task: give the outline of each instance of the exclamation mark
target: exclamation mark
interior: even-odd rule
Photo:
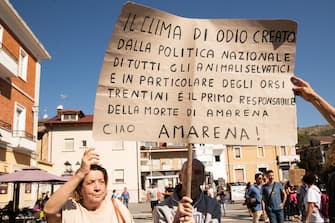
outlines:
[[[256,128],[256,132],[258,142],[260,139],[258,129],[257,125]]]

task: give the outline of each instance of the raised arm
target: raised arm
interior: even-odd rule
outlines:
[[[56,223],[61,222],[61,210],[64,205],[68,199],[72,196],[76,188],[85,177],[89,173],[91,164],[99,162],[99,154],[95,153],[93,147],[84,152],[80,168],[74,176],[54,193],[51,196],[47,202],[44,208],[44,212],[45,212],[48,218],[48,222],[52,223]]]
[[[291,80],[294,85],[293,90],[295,94],[301,97],[305,100],[313,104],[314,106],[333,127],[335,127],[335,108],[313,90],[313,89],[309,84],[309,83],[295,76],[291,77]]]

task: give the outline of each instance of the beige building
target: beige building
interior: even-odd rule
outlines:
[[[254,182],[254,176],[256,172],[264,172],[270,169],[274,171],[276,181],[282,181],[289,180],[289,175],[290,169],[296,168],[296,164],[301,160],[296,153],[294,146],[235,146],[227,145],[195,144],[193,150],[193,156],[204,163],[207,177],[206,183],[219,182],[229,183],[238,182],[244,185],[248,182]],[[187,145],[182,145],[165,143],[147,142],[142,147],[140,152],[141,158],[141,178],[142,188],[146,188],[150,182],[156,182],[159,189],[163,190],[165,186],[169,183],[173,184],[178,183],[178,172],[181,168],[182,163],[187,160]]]
[[[0,3],[0,174],[10,173],[28,166],[36,165],[36,152],[37,130],[39,106],[39,98],[41,67],[41,61],[50,59],[51,57],[37,38],[17,12],[8,0],[2,0]],[[12,199],[13,184],[0,184],[0,207]],[[31,200],[36,198],[32,192],[33,188],[31,184],[21,185],[22,200]]]
[[[267,170],[273,170],[275,174],[275,178],[277,181],[288,180],[289,178],[289,171],[291,168],[295,168],[295,166],[300,160],[299,156],[296,153],[295,146],[227,146],[227,177],[228,182],[254,182],[254,176],[256,172],[264,172]]]

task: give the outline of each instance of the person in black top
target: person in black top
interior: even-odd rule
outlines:
[[[172,192],[173,194],[174,188],[174,186],[173,188],[171,183],[169,183],[168,186],[165,187],[165,192],[163,193],[164,197],[164,200],[171,196]]]

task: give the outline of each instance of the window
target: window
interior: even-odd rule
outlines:
[[[286,156],[287,154],[287,150],[286,146],[280,146],[280,155],[282,156]]]
[[[144,142],[144,146],[147,147],[151,147],[149,146],[153,147],[157,147],[157,142],[156,142],[146,141],[148,142]]]
[[[282,179],[287,179],[285,180],[289,179],[289,169],[282,169]]]
[[[6,183],[0,183],[0,194],[7,194],[8,192],[8,184]],[[6,174],[8,173],[2,172],[0,172],[0,175]]]
[[[79,119],[76,117],[79,117],[75,114],[63,114],[62,117],[62,121],[76,121]]]
[[[164,170],[171,170],[173,165],[173,160],[171,159],[162,159],[160,160],[161,164],[161,169]]]
[[[241,147],[233,147],[234,157],[236,159],[241,159]]]
[[[185,158],[181,158],[177,160],[177,169],[181,169],[184,162],[188,160]]]
[[[32,188],[32,184],[30,183],[25,183],[25,193],[31,193]]]
[[[216,155],[214,156],[215,158],[215,162],[220,162],[220,155]]]
[[[257,169],[259,170],[257,171],[264,173],[268,170],[267,169],[266,167],[261,167]]]
[[[88,140],[81,140],[81,143],[79,149],[87,149],[88,146],[87,141]]]
[[[258,146],[257,149],[257,157],[265,157],[265,153],[264,148],[263,146]]]
[[[180,143],[174,142],[170,143],[171,142],[167,143],[166,142],[166,146],[171,147],[184,147],[185,145],[185,143]]]
[[[82,147],[87,147],[87,141],[86,140],[83,140],[81,141]]]
[[[151,159],[150,163],[151,161],[151,170],[160,170],[160,159]]]
[[[113,173],[114,181],[114,183],[124,183],[124,169],[115,169]]]
[[[16,103],[15,106],[14,122],[13,129],[13,135],[17,137],[21,137],[25,136],[25,130],[26,112],[25,107],[22,106]]]
[[[28,61],[28,55],[21,47],[20,51],[19,64],[19,75],[18,73],[19,77],[20,77],[24,80],[28,79],[27,78]]]
[[[63,151],[74,151],[74,139],[72,138],[67,138],[65,139],[64,140],[64,146]]]
[[[124,148],[123,141],[112,141],[111,143],[112,151],[117,151],[124,150]]]
[[[237,168],[239,169],[234,169],[235,178],[235,182],[244,182],[244,169],[242,168]]]
[[[8,192],[8,184],[3,183],[1,184],[0,185],[0,194],[7,194]]]

